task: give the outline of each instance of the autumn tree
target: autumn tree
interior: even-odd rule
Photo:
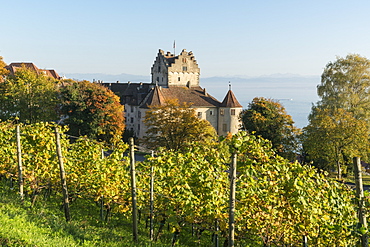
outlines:
[[[191,142],[196,141],[209,141],[216,138],[216,132],[209,122],[203,119],[199,119],[195,114],[195,109],[188,103],[180,103],[176,100],[169,100],[164,104],[150,107],[150,108],[146,113],[144,122],[147,126],[146,137],[143,138],[148,147],[153,148],[164,147],[173,150],[178,150],[186,146]]]
[[[14,75],[7,77],[0,85],[0,119],[9,119],[17,116],[22,122],[34,123],[42,121],[54,121],[58,119],[57,112],[56,110],[59,102],[57,91],[57,81],[43,74],[38,74],[35,72],[27,69],[24,67],[17,70]]]
[[[339,177],[341,177],[342,169],[346,168],[345,164],[348,159],[350,163],[354,155],[360,155],[363,159],[367,158],[370,124],[370,60],[357,54],[349,54],[344,58],[338,56],[336,61],[328,63],[324,69],[321,78],[321,82],[317,88],[317,92],[320,99],[312,108],[309,118],[309,124],[304,130],[303,140],[304,154],[319,167],[328,169],[336,167]]]
[[[64,117],[63,123],[69,125],[69,134],[76,136],[86,136],[90,138],[113,143],[121,139],[124,128],[123,106],[120,104],[119,97],[110,90],[98,84],[87,81],[78,81],[66,80],[60,89],[61,105],[61,113]]]
[[[294,126],[294,123],[290,115],[287,114],[285,109],[279,102],[272,99],[268,99],[261,97],[256,97],[241,114],[242,126],[243,129],[260,136],[271,141],[274,148],[277,152],[280,155],[291,160],[294,159],[298,148],[298,135],[300,130]]]
[[[317,88],[318,96],[321,98],[317,105],[322,108],[341,108],[354,114],[354,117],[366,120],[370,124],[370,60],[357,54],[349,54],[344,58],[338,57],[336,61],[327,63],[321,77],[321,83]]]
[[[9,73],[7,69],[4,67],[6,67],[6,63],[3,61],[3,57],[1,55],[0,57],[0,82],[2,82],[4,78],[4,76],[5,76]]]
[[[354,114],[343,109],[327,109],[313,108],[312,112],[309,117],[309,125],[303,129],[302,140],[303,147],[308,159],[313,161],[320,168],[327,170],[330,170],[336,168],[339,180],[342,175],[342,170],[346,171],[347,169],[346,164],[352,164],[352,157],[359,156],[365,158],[367,157],[369,150],[369,142],[367,125],[365,121],[354,117]]]

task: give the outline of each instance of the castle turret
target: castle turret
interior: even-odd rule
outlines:
[[[224,99],[219,108],[219,115],[218,134],[221,135],[228,135],[226,134],[230,133],[234,134],[237,133],[241,126],[241,123],[239,117],[242,110],[242,106],[238,101],[235,96],[230,87]]]

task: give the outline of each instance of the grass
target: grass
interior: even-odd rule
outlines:
[[[110,246],[114,247],[137,246],[148,246],[154,247],[171,246],[172,237],[172,233],[166,230],[161,238],[158,242],[151,242],[148,237],[148,231],[143,221],[139,222],[139,240],[137,244],[133,242],[131,227],[131,220],[122,215],[114,214],[109,223],[105,223],[100,220],[99,211],[99,207],[94,204],[82,201],[71,204],[71,210],[72,220],[66,223],[59,199],[57,197],[48,199],[40,198],[34,207],[30,209],[30,202],[26,200],[21,204],[15,191],[9,188],[5,183],[0,181],[0,246],[32,246],[36,247],[51,246],[55,247],[78,246]],[[181,233],[179,242],[176,246],[184,247],[195,246],[211,246],[211,236],[205,233],[200,242],[188,232]]]
[[[362,179],[364,187],[365,186],[370,186],[370,175],[368,175],[362,174]],[[347,182],[355,183],[355,179],[353,174],[350,175],[345,178],[346,183]]]
[[[346,177],[342,177],[343,182],[346,182],[355,184],[355,178],[353,172],[350,172]],[[362,173],[362,181],[364,186],[370,186],[370,175],[369,175],[366,173]],[[331,172],[329,175],[330,178],[337,179],[337,172]]]

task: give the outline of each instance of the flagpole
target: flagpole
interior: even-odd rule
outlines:
[[[174,57],[176,53],[175,52],[176,45],[175,44],[175,39],[173,45],[174,53]]]

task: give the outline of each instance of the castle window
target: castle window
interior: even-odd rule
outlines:
[[[182,60],[183,63],[186,63],[187,61],[186,57],[185,59],[184,57]]]
[[[220,115],[224,115],[224,109],[220,109]]]
[[[231,109],[231,115],[235,115],[235,109]]]
[[[140,132],[140,124],[138,124],[138,132]]]
[[[210,115],[213,115],[213,110],[210,110]]]
[[[183,66],[182,69],[183,71],[187,71],[187,66]]]
[[[225,133],[227,130],[227,124],[223,124],[222,129]]]
[[[202,112],[198,112],[198,118],[202,118]]]
[[[180,81],[180,77],[178,77],[178,81]]]
[[[132,116],[130,119],[131,121],[129,122],[133,123],[134,122],[134,118]]]
[[[158,72],[161,72],[161,67],[159,65],[158,69]]]
[[[141,113],[142,112],[138,111],[138,118],[141,118]]]

